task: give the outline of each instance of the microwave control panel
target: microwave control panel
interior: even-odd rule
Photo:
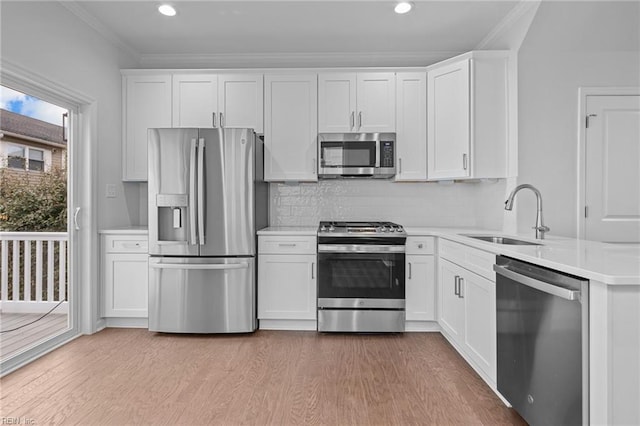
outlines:
[[[394,145],[392,141],[380,141],[381,147],[380,166],[387,168],[394,167]]]

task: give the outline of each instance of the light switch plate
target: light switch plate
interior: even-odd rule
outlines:
[[[106,184],[106,198],[116,198],[116,188],[115,184]]]

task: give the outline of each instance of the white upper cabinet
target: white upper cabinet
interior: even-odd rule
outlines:
[[[362,72],[360,73],[323,73],[319,75],[318,82],[319,133],[376,132],[395,132],[396,127],[395,118],[395,73]]]
[[[172,127],[218,127],[218,77],[214,74],[173,74],[173,123]]]
[[[219,74],[209,73],[207,74],[173,74],[173,127],[209,127],[252,128],[258,133],[263,133],[263,74]]]
[[[265,168],[264,172],[266,181],[317,181],[317,175],[316,141],[317,135],[317,74],[293,74],[271,75],[265,76]]]
[[[151,74],[147,75],[123,75],[123,181],[147,181],[147,134],[149,128],[166,127],[172,127],[172,108],[171,104],[172,92],[171,76],[167,74]]]
[[[508,176],[507,163],[510,142],[508,121],[510,104],[510,90],[514,90],[509,71],[509,51],[480,51],[467,53],[431,66],[427,68],[427,118],[428,176],[429,180],[480,178],[498,178]]]
[[[232,74],[228,75],[222,74],[218,76],[218,104],[220,120],[219,121],[221,127],[238,128],[253,128],[256,133],[263,134],[263,74]]]
[[[396,76],[396,172],[395,181],[425,181],[427,177],[427,147],[426,122],[427,118],[426,107],[427,102],[426,97],[426,72],[399,72]]]

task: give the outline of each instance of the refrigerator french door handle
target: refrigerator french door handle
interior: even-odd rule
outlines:
[[[168,269],[191,270],[223,270],[244,269],[248,268],[249,264],[245,262],[229,264],[188,264],[166,263],[151,263],[150,266],[155,269]]]
[[[196,168],[197,146],[196,138],[191,139],[189,171],[189,222],[189,245],[197,245],[197,239],[196,228],[197,224],[196,215]]]
[[[205,245],[205,222],[204,211],[205,207],[204,194],[205,189],[204,178],[204,159],[205,143],[204,138],[199,138],[198,145],[198,155],[197,178],[197,195],[198,199],[197,201],[198,227],[198,243],[201,245]]]

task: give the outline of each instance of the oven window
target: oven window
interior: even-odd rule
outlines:
[[[365,298],[388,299],[405,299],[405,278],[404,273],[405,255],[401,253],[394,254],[350,253],[318,253],[319,266],[318,279],[318,298]]]

